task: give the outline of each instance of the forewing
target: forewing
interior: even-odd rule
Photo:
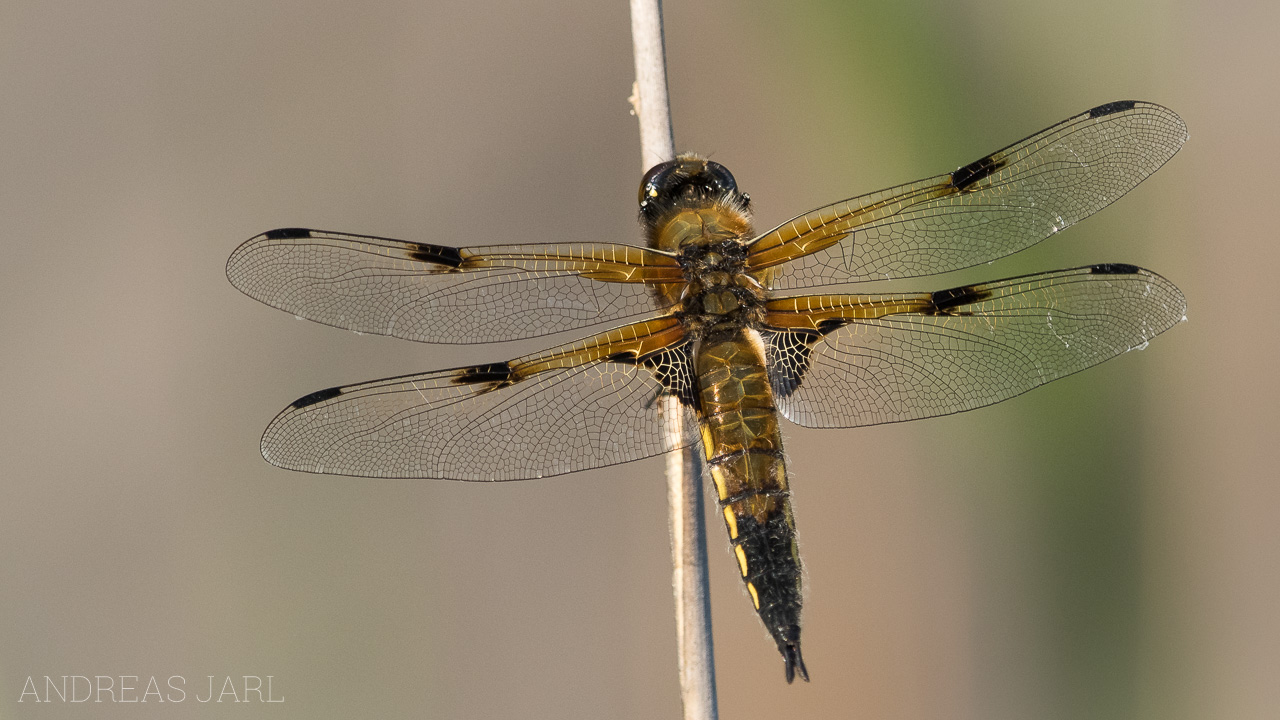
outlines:
[[[783,290],[868,280],[930,275],[985,263],[1024,249],[1085,218],[1121,197],[1170,159],[1187,139],[1186,127],[1175,112],[1147,102],[1123,101],[1096,107],[949,173],[844,201],[802,215],[757,238],[747,263],[756,270],[787,263],[775,269],[774,289]]]
[[[262,437],[262,454],[272,464],[293,470],[356,476],[498,481],[541,477],[606,466],[655,455],[697,441],[697,423],[690,407],[693,386],[689,343],[675,318],[665,318],[615,329],[583,341],[508,362],[432,372],[319,391],[298,400],[273,420]],[[659,397],[665,393],[681,398],[681,432],[674,441],[666,436]]]
[[[240,246],[229,259],[226,272],[233,285],[252,298],[304,318],[340,328],[427,342],[463,344],[521,339],[631,319],[656,309],[652,291],[644,284],[681,280],[680,271],[673,258],[644,248],[614,244],[523,245],[457,248],[374,237],[300,229],[281,229],[259,235]]]
[[[1185,318],[1185,301],[1179,290],[1163,277],[1134,266],[1111,264],[1057,271],[923,294],[807,296],[770,300],[768,322],[776,328],[765,334],[767,355],[779,409],[792,421],[808,427],[853,427],[945,415],[996,403],[1131,350],[1144,348],[1150,339]]]

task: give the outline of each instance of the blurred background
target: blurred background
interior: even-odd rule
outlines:
[[[637,239],[638,135],[627,103],[633,72],[626,2],[248,2],[6,0],[0,7],[0,399],[0,718],[678,717],[665,486],[660,459],[540,481],[502,484],[361,480],[290,473],[265,464],[257,449],[264,425],[294,397],[337,384],[515,356],[537,346],[435,347],[344,332],[295,319],[242,296],[224,278],[224,260],[242,240],[272,227],[305,226],[448,244]],[[1192,139],[1166,167],[1120,202],[1059,237],[988,268],[901,284],[909,291],[1097,262],[1131,262],[1159,271],[1186,292],[1189,319],[1138,352],[992,408],[946,418],[852,431],[786,430],[808,589],[804,648],[813,683],[785,686],[781,662],[744,595],[718,519],[708,525],[720,704],[723,718],[1274,718],[1280,710],[1280,479],[1277,472],[1280,326],[1270,300],[1280,258],[1273,215],[1280,157],[1278,5],[1260,2],[668,2],[666,28],[677,147],[708,153],[734,171],[766,227],[824,203],[952,169],[1091,106],[1129,97],[1165,103],[1184,117]],[[35,703],[23,684],[49,675],[186,677],[184,703]],[[198,704],[208,677],[271,676],[277,704]]]

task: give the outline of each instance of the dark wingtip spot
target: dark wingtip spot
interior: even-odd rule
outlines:
[[[264,235],[265,238],[274,240],[283,239],[287,239],[308,238],[312,236],[312,231],[304,228],[281,228],[268,231]]]
[[[452,268],[459,268],[463,263],[463,258],[458,248],[418,243],[410,243],[408,249],[408,257],[414,260],[436,264]]]
[[[296,400],[291,406],[293,408],[304,408],[341,395],[343,391],[341,387],[333,387],[311,393]]]
[[[936,315],[949,314],[954,309],[962,306],[980,302],[988,299],[993,296],[990,290],[979,286],[965,286],[932,292],[931,294],[931,303],[926,313]]]
[[[1118,101],[1109,103],[1092,108],[1089,112],[1089,118],[1096,118],[1131,109],[1136,105],[1136,101],[1128,100],[1130,101]]]
[[[964,190],[981,180],[989,176],[1007,165],[1007,160],[998,153],[983,158],[958,169],[951,174],[951,184],[959,190]]]
[[[502,362],[475,366],[462,369],[452,382],[461,385],[492,383],[506,383],[510,381],[512,373],[509,363]]]
[[[1091,266],[1090,270],[1092,274],[1112,275],[1127,274],[1138,274],[1142,269],[1132,264],[1114,263],[1105,263]]]

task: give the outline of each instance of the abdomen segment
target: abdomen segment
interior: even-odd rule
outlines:
[[[699,421],[708,471],[715,485],[719,506],[726,523],[734,553],[747,590],[760,617],[777,644],[785,662],[788,683],[797,675],[809,680],[800,652],[801,571],[777,414],[765,364],[763,345],[756,331],[741,327],[728,332],[716,333],[699,343],[694,356],[700,404]]]

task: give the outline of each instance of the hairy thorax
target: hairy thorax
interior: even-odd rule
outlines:
[[[765,288],[761,278],[746,272],[747,241],[754,235],[748,213],[734,198],[726,197],[673,208],[652,227],[651,243],[656,248],[677,254],[685,279],[684,285],[662,287],[657,291],[663,304],[679,304],[681,320],[692,337],[703,339],[729,333],[738,328],[758,328],[763,321]]]

